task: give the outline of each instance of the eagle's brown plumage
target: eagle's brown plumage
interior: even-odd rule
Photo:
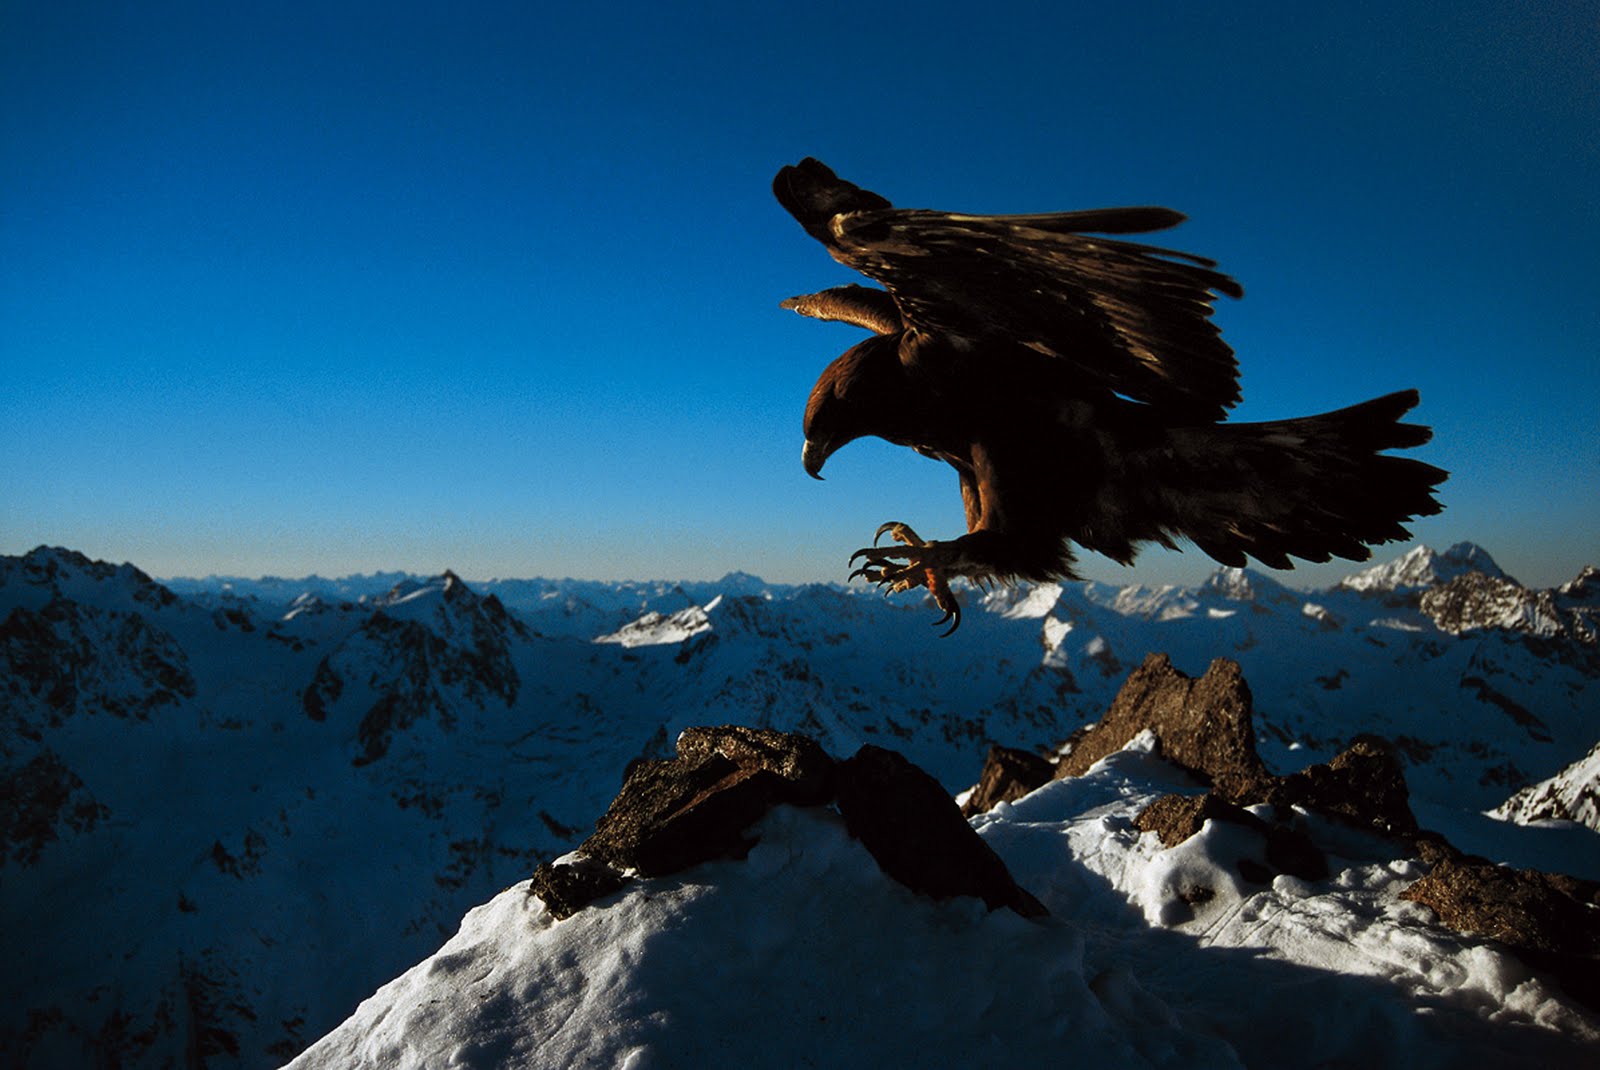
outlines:
[[[1410,537],[1402,522],[1440,511],[1431,491],[1447,474],[1422,462],[1381,452],[1426,443],[1430,429],[1399,420],[1418,400],[1415,390],[1400,392],[1323,415],[1262,423],[1220,423],[1239,396],[1236,361],[1210,317],[1216,295],[1241,296],[1241,289],[1206,258],[1101,236],[1170,228],[1184,217],[1165,208],[1124,208],[1042,215],[986,216],[903,209],[838,177],[816,159],[781,169],[773,185],[779,202],[837,259],[885,287],[844,286],[783,302],[802,314],[857,324],[874,333],[826,367],[806,403],[804,465],[814,477],[834,450],[870,434],[949,463],[959,474],[968,533],[947,542],[925,542],[903,524],[883,525],[902,546],[862,549],[860,574],[894,591],[926,585],[955,628],[960,616],[948,580],[1072,579],[1073,543],[1128,564],[1144,542],[1172,547],[1185,538],[1225,565],[1243,565],[1248,556],[1275,568],[1292,568],[1291,558],[1365,560],[1371,544]]]

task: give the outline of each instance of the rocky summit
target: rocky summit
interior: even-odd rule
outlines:
[[[572,854],[538,867],[529,886],[557,918],[568,917],[596,897],[624,888],[630,877],[672,874],[717,857],[743,857],[759,842],[746,832],[776,805],[836,806],[850,834],[861,842],[887,874],[911,890],[938,898],[973,896],[993,908],[1008,907],[1027,917],[1044,913],[1044,908],[1014,882],[1001,859],[975,834],[948,793],[933,778],[894,752],[867,744],[848,760],[835,761],[807,736],[737,726],[688,728],[678,739],[675,759],[633,762],[618,796],[597,822],[596,831]]]

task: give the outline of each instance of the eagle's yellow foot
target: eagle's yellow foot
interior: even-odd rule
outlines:
[[[889,522],[879,527],[872,547],[861,548],[850,557],[850,564],[864,558],[865,564],[850,573],[849,580],[861,577],[880,586],[888,595],[925,586],[944,615],[934,622],[934,627],[951,621],[950,626],[940,637],[947,637],[959,627],[961,622],[961,607],[950,588],[946,574],[944,544],[922,540],[910,526],[900,522]],[[886,532],[903,547],[879,547],[878,543]]]

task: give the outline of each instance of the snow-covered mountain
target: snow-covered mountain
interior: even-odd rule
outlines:
[[[1297,592],[1257,573],[1224,569],[1199,588],[1122,588],[1080,583],[966,593],[967,618],[956,638],[938,641],[923,606],[833,586],[771,586],[742,573],[700,584],[511,580],[468,585],[455,576],[157,583],[139,571],[48,548],[0,561],[0,784],[4,784],[0,897],[10,971],[0,985],[0,1057],[17,1065],[268,1066],[287,1060],[346,1017],[374,989],[432,953],[468,912],[584,838],[633,758],[665,754],[683,727],[728,722],[806,732],[837,755],[871,742],[903,752],[955,791],[972,783],[989,743],[1045,750],[1102,714],[1128,672],[1153,650],[1195,674],[1221,654],[1240,661],[1255,696],[1262,755],[1273,769],[1299,769],[1365,732],[1390,737],[1405,755],[1414,804],[1425,825],[1454,822],[1463,847],[1533,866],[1575,830],[1517,829],[1478,815],[1584,757],[1600,736],[1600,668],[1595,653],[1593,572],[1553,592],[1524,592],[1479,549],[1455,546],[1443,556],[1421,549],[1324,592]],[[1449,592],[1461,581],[1484,585],[1485,597]]]
[[[1523,824],[1545,821],[1568,821],[1580,823],[1600,833],[1600,742],[1585,756],[1546,780],[1524,787],[1492,812],[1495,817]]]
[[[1136,815],[1168,792],[1194,793],[1199,785],[1151,752],[1148,732],[1077,778],[1058,780],[974,819],[979,832],[1050,912],[1029,920],[971,897],[934,901],[891,880],[832,810],[777,807],[749,832],[759,841],[744,860],[713,861],[675,875],[646,879],[559,922],[524,881],[471,912],[445,947],[378,991],[289,1070],[368,1070],[737,1066],[859,1069],[1049,1065],[1070,1051],[1070,1062],[1111,1067],[1211,1068],[1313,1066],[1588,1068],[1600,1046],[1600,1020],[1494,942],[1441,930],[1427,909],[1400,894],[1429,869],[1419,858],[1397,858],[1381,838],[1310,815],[1306,833],[1326,852],[1332,877],[1314,881],[1281,874],[1265,885],[1239,876],[1265,864],[1261,837],[1238,824],[1215,820],[1172,849],[1136,826]]]
[[[1367,592],[1408,593],[1438,586],[1464,575],[1476,573],[1496,579],[1507,578],[1485,550],[1472,543],[1457,543],[1441,554],[1428,547],[1419,545],[1396,559],[1358,572],[1344,579],[1337,585],[1340,589]]]

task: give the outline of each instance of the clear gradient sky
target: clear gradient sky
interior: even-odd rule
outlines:
[[[843,579],[846,557],[885,519],[905,519],[933,538],[961,530],[960,497],[948,468],[874,441],[850,445],[817,484],[800,469],[800,408],[819,370],[860,333],[780,311],[779,299],[850,279],[771,199],[772,173],[807,154],[903,206],[1006,213],[1156,202],[1190,214],[1163,242],[1217,258],[1246,288],[1218,317],[1242,364],[1242,420],[1308,414],[1414,385],[1437,438],[1417,455],[1451,470],[1445,513],[1414,528],[1432,546],[1474,539],[1527,584],[1558,584],[1600,557],[1600,4],[1547,2],[842,4],[112,3],[0,0],[0,553],[57,543],[163,575],[455,570],[466,577],[712,578],[738,568],[780,581]],[[1087,557],[1090,575],[1119,582],[1197,581],[1214,566],[1193,551],[1147,555],[1132,571]],[[1340,563],[1280,575],[1289,583],[1326,583],[1355,567]]]

